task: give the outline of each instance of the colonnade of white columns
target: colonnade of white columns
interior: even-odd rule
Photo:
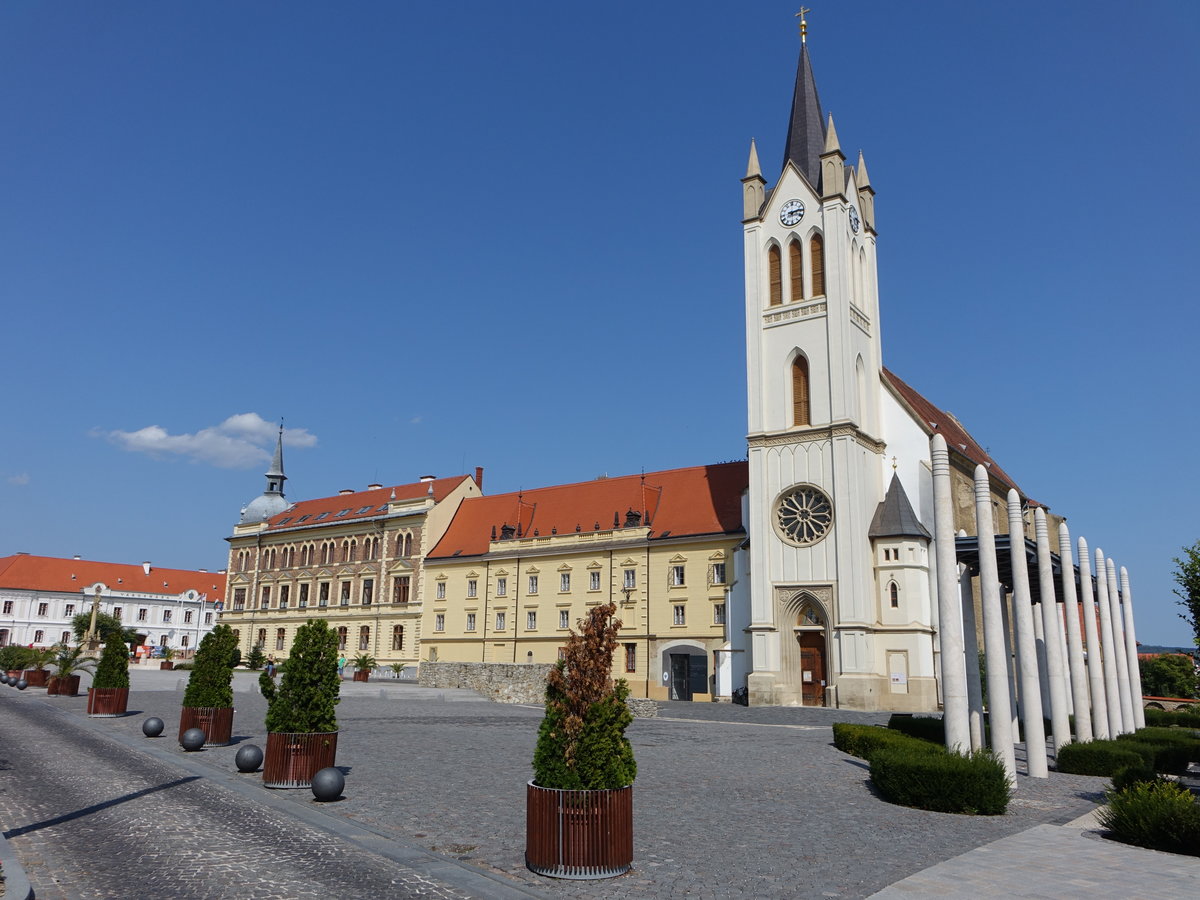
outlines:
[[[1093,593],[1092,558],[1084,538],[1078,540],[1079,591],[1075,581],[1071,536],[1064,522],[1058,532],[1062,580],[1056,584],[1045,510],[1034,509],[1037,582],[1041,602],[1034,604],[1026,555],[1024,511],[1015,489],[1007,495],[1007,513],[1011,563],[1011,598],[1000,581],[990,484],[984,465],[974,471],[974,497],[988,708],[990,712],[990,745],[1011,778],[1015,775],[1016,712],[1024,734],[1028,775],[1047,778],[1047,745],[1055,752],[1073,739],[1084,741],[1117,736],[1144,726],[1129,575],[1098,549],[1094,550],[1095,589]],[[983,746],[983,692],[979,674],[972,573],[956,562],[949,457],[942,435],[931,438],[941,673],[947,747],[961,752]],[[1052,740],[1047,740],[1043,718],[1049,718]],[[1072,737],[1069,716],[1074,714],[1075,733]],[[1013,643],[1008,643],[1010,611]]]

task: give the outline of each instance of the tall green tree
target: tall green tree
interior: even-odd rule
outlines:
[[[134,628],[124,626],[120,619],[106,613],[97,612],[97,628],[101,641],[107,643],[114,635],[118,637],[127,645],[135,642],[137,634]],[[91,621],[91,609],[87,611],[78,613],[72,619],[72,631],[77,642],[81,641],[89,628]]]
[[[1182,548],[1184,556],[1180,558],[1175,558],[1176,569],[1174,573],[1174,579],[1179,586],[1174,592],[1180,597],[1179,603],[1186,611],[1179,615],[1192,626],[1194,643],[1200,647],[1200,540],[1190,547]]]
[[[1140,661],[1139,665],[1143,696],[1195,699],[1200,695],[1200,683],[1193,660],[1187,656],[1179,654],[1161,654]]]

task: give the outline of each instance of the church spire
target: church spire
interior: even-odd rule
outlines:
[[[267,483],[266,493],[277,493],[283,496],[283,484],[287,477],[284,472],[283,465],[282,437],[283,433],[283,427],[281,423],[278,435],[277,444],[269,471],[266,473]]]
[[[825,145],[825,132],[822,112],[806,43],[803,43],[799,60],[786,142],[784,166],[791,162],[816,191],[820,189],[820,157]]]

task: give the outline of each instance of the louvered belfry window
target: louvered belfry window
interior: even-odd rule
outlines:
[[[810,424],[809,398],[809,370],[807,360],[803,357],[797,357],[792,366],[793,426],[806,426]]]
[[[768,251],[770,295],[769,302],[771,306],[782,304],[782,289],[781,254],[778,246],[772,245]]]
[[[790,299],[794,301],[804,299],[802,257],[801,243],[793,239],[789,244]]]
[[[825,264],[822,237],[818,234],[814,234],[810,241],[810,256],[812,272],[812,292],[814,297],[825,295],[826,291],[825,280]]]

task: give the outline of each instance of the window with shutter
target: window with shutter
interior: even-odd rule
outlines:
[[[804,298],[802,257],[801,245],[799,241],[793,239],[789,244],[790,301],[796,301]]]
[[[770,297],[769,302],[771,306],[782,304],[782,290],[781,257],[779,247],[772,245],[768,251]]]
[[[807,360],[802,356],[796,358],[792,366],[793,426],[806,426],[810,424],[809,396],[809,372]]]
[[[825,279],[825,271],[823,245],[823,240],[820,234],[814,234],[810,241],[810,260],[812,272],[812,292],[814,297],[826,295]]]

